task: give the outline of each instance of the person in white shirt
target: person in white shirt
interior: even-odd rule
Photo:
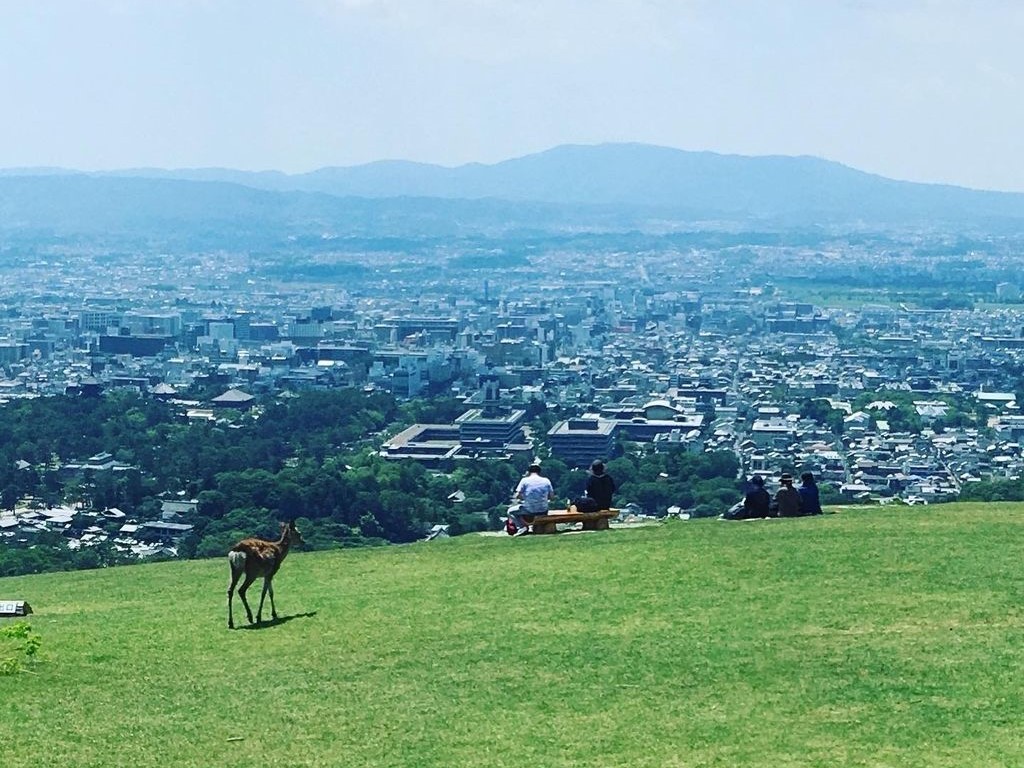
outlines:
[[[515,490],[515,495],[521,502],[517,511],[508,513],[513,516],[517,526],[517,531],[515,535],[522,535],[532,530],[532,521],[535,516],[546,514],[549,508],[549,503],[554,497],[554,491],[550,480],[541,475],[541,466],[535,462],[528,467],[527,475],[521,479]]]

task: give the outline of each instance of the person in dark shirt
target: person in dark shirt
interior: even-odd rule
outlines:
[[[749,486],[741,507],[726,517],[726,519],[739,520],[766,518],[770,516],[770,505],[771,499],[769,494],[764,487],[764,479],[759,475],[752,475]]]
[[[795,517],[801,515],[801,495],[793,486],[793,479],[790,474],[784,473],[780,478],[781,487],[777,492],[775,496],[775,500],[778,510],[779,517]]]
[[[764,518],[770,516],[770,505],[771,499],[769,494],[764,487],[764,478],[759,475],[754,475],[751,479],[751,487],[744,499],[744,512],[747,517],[756,518]]]
[[[611,476],[606,473],[603,461],[595,460],[592,464],[588,475],[585,492],[588,497],[594,499],[599,510],[612,509],[612,501],[616,486]]]
[[[800,497],[801,505],[801,514],[806,515],[822,515],[819,492],[813,473],[806,472],[801,475],[801,486],[798,490]]]

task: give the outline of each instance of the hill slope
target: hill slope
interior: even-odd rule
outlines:
[[[639,144],[608,144],[592,146],[568,145],[490,165],[470,164],[453,168],[401,161],[382,161],[359,166],[323,168],[306,174],[289,175],[278,172],[247,172],[214,168],[177,170],[137,169],[86,175],[61,175],[53,169],[39,169],[37,181],[55,201],[68,202],[68,195],[92,181],[134,183],[137,192],[147,184],[164,183],[158,190],[167,196],[172,190],[169,181],[216,184],[274,192],[276,196],[246,197],[235,191],[242,214],[255,205],[268,212],[275,206],[286,209],[292,219],[329,218],[345,208],[374,211],[382,205],[365,199],[404,198],[402,210],[416,210],[411,198],[469,201],[492,200],[489,208],[439,209],[453,217],[493,214],[486,222],[492,225],[505,219],[530,220],[522,204],[560,206],[559,221],[570,208],[577,219],[595,219],[601,209],[633,213],[626,226],[634,226],[640,211],[684,219],[759,219],[794,225],[861,222],[882,223],[954,222],[991,225],[1024,219],[1024,194],[999,193],[891,180],[814,157],[720,155]],[[20,169],[0,173],[0,227],[10,217],[5,205],[20,211],[10,185],[33,170]],[[324,194],[349,200],[342,209],[324,202]],[[198,200],[226,193],[224,189],[199,195]],[[178,193],[189,194],[188,187],[178,187]]]
[[[0,232],[54,233],[60,236],[95,235],[137,237],[170,236],[222,243],[225,248],[238,249],[257,243],[278,242],[293,234],[322,234],[374,237],[455,237],[469,232],[502,231],[513,226],[558,227],[569,221],[600,221],[606,214],[541,203],[406,197],[383,199],[344,197],[314,192],[264,190],[225,181],[199,181],[183,179],[51,174],[42,176],[0,176]]]
[[[4,765],[135,766],[351,765],[357,766],[797,766],[876,765],[932,766],[1017,765],[1024,760],[1018,724],[1024,714],[1019,678],[1023,662],[1018,541],[1024,527],[1024,509],[1018,505],[958,506],[945,508],[847,511],[821,518],[740,523],[672,523],[656,529],[520,539],[477,537],[387,549],[292,554],[275,582],[281,622],[250,631],[225,629],[226,561],[198,561],[0,580],[0,597],[31,600],[45,658],[28,674],[0,678],[0,722],[5,725]]]
[[[399,162],[384,162],[349,168],[327,168],[306,174],[274,180],[278,187],[371,197],[385,197],[407,194],[430,197],[478,198],[483,197],[593,205],[650,206],[709,215],[840,219],[863,218],[889,220],[905,218],[963,219],[981,217],[1021,217],[1024,213],[1024,195],[985,192],[954,187],[894,181],[814,157],[761,156],[755,157],[696,152],[639,144],[610,144],[595,146],[565,146],[491,165],[472,164],[454,168]]]

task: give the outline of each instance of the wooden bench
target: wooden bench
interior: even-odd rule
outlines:
[[[534,533],[557,533],[557,524],[583,522],[583,530],[607,530],[609,526],[609,521],[619,515],[619,509],[609,509],[595,512],[578,512],[570,510],[549,510],[547,514],[535,516],[523,515],[524,519],[532,526]]]

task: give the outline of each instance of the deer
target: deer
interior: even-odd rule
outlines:
[[[250,624],[260,624],[262,620],[262,612],[265,598],[269,593],[270,599],[272,620],[278,620],[274,601],[273,578],[289,551],[292,544],[302,545],[303,541],[300,532],[296,529],[294,521],[282,524],[280,539],[276,541],[269,541],[256,538],[245,538],[232,547],[228,554],[231,576],[228,592],[228,629],[234,629],[232,601],[236,585],[244,573],[244,579],[238,591]],[[246,599],[246,591],[254,580],[263,577],[263,588],[255,622],[249,605]]]

